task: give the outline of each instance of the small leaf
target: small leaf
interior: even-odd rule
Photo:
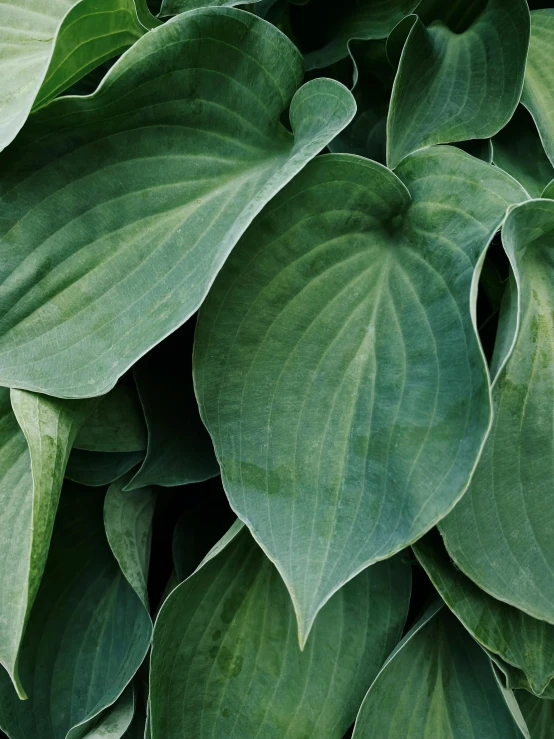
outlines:
[[[65,474],[66,478],[80,484],[97,487],[109,485],[133,468],[144,458],[144,452],[91,452],[73,449],[69,458]]]
[[[496,682],[490,661],[450,612],[443,607],[437,614],[436,607],[428,612],[404,638],[389,658],[367,693],[357,718],[353,739],[405,739],[410,736],[419,739],[435,739],[445,737],[459,739],[521,739],[521,735]]]
[[[147,431],[143,412],[140,401],[135,388],[119,384],[108,393],[100,399],[82,427],[74,443],[75,448],[88,451],[109,452],[134,452],[146,450],[147,444]]]
[[[352,721],[366,688],[399,638],[407,612],[411,575],[409,566],[396,556],[367,570],[338,592],[321,612],[304,652],[298,648],[294,611],[280,576],[244,527],[236,526],[193,575],[170,594],[156,622],[151,663],[151,716],[153,737],[168,739],[222,737],[233,739],[258,736],[268,739],[283,739],[286,735],[312,739],[340,739]]]

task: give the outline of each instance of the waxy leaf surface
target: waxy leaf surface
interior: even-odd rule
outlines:
[[[302,79],[302,57],[282,32],[254,15],[232,8],[210,8],[182,14],[144,36],[111,68],[98,90],[90,97],[59,99],[38,111],[0,160],[0,246],[2,253],[0,298],[4,310],[0,325],[0,383],[64,397],[87,397],[106,393],[137,359],[188,319],[198,307],[233,246],[262,207],[352,119],[355,107],[351,93],[339,83],[324,79],[313,80],[297,90]],[[278,120],[288,105],[294,134],[289,133]]]
[[[318,610],[335,591],[365,567],[396,552],[421,536],[451,509],[466,488],[490,425],[490,396],[488,375],[472,316],[479,270],[487,245],[501,223],[508,205],[526,198],[524,191],[507,175],[452,147],[440,147],[408,157],[396,174],[373,162],[349,155],[320,156],[263,212],[235,250],[203,305],[197,330],[194,360],[195,383],[203,419],[212,435],[231,506],[249,527],[287,583],[298,616],[300,641],[304,642]]]
[[[155,627],[151,667],[151,708],[152,736],[174,739],[192,735],[198,739],[251,739],[262,736],[266,739],[322,739],[340,739],[352,721],[365,691],[399,638],[407,612],[411,579],[410,566],[397,557],[366,570],[334,596],[320,614],[303,653],[298,646],[294,611],[281,577],[244,527],[234,527],[198,570],[174,590],[162,608]]]
[[[448,551],[458,566],[482,589],[534,617],[554,624],[554,539],[552,535],[554,515],[545,501],[549,501],[554,485],[552,451],[554,444],[554,394],[552,389],[554,318],[554,200],[533,200],[511,210],[502,231],[503,243],[513,268],[517,285],[517,300],[511,300],[507,317],[508,335],[502,342],[513,350],[501,352],[507,359],[495,380],[493,390],[495,413],[493,426],[471,484],[466,494],[450,515],[440,525]]]

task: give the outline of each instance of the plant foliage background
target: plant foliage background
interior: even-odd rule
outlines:
[[[424,739],[554,739],[554,5],[521,0],[268,0],[247,4],[231,0],[5,0],[0,9],[0,726],[10,739]]]

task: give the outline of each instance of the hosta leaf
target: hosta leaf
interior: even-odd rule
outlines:
[[[531,38],[525,76],[525,83],[522,96],[522,102],[529,110],[534,119],[547,155],[553,165],[554,163],[554,75],[552,61],[554,57],[554,8],[532,11],[531,16]]]
[[[46,568],[24,637],[19,664],[23,684],[28,686],[29,701],[19,701],[6,675],[0,677],[0,725],[12,739],[66,739],[75,739],[89,726],[88,722],[116,701],[130,681],[143,660],[150,642],[151,622],[142,602],[122,573],[106,539],[103,521],[103,495],[96,489],[66,483],[61,498]]]
[[[529,12],[525,0],[487,0],[469,5],[465,0],[453,0],[447,3],[427,0],[418,10],[421,18],[415,20],[404,47],[393,89],[387,126],[387,160],[390,167],[396,167],[402,158],[418,148],[432,144],[492,137],[509,121],[520,99],[529,40]]]
[[[525,188],[531,197],[540,197],[545,187],[554,177],[554,170],[545,153],[534,122],[527,110],[522,106],[518,106],[513,117],[506,127],[493,138],[494,155],[494,163],[517,179]]]
[[[261,0],[163,0],[160,12],[160,17],[170,16],[185,12],[194,9],[218,6],[233,7],[246,4],[255,4]]]
[[[451,147],[424,150],[406,160],[395,174],[373,162],[345,155],[319,156],[259,217],[234,251],[201,310],[195,345],[195,383],[203,418],[213,438],[229,500],[284,577],[298,615],[300,640],[304,641],[319,609],[336,590],[366,566],[389,556],[418,538],[453,506],[466,487],[490,425],[489,379],[472,318],[478,275],[486,247],[502,221],[508,204],[525,199],[524,191],[506,174]]]
[[[348,55],[348,42],[352,39],[385,39],[396,25],[403,17],[412,12],[421,0],[373,0],[369,2],[360,2],[356,0],[345,0],[341,3],[331,0],[313,0],[296,9],[294,26],[300,38],[309,45],[309,52],[306,56],[306,65],[308,69],[326,67]],[[305,28],[303,33],[298,26]]]
[[[77,436],[74,446],[78,449],[91,451],[110,452],[133,452],[146,450],[147,444],[147,431],[143,412],[140,401],[135,388],[123,385],[117,385],[98,402]]]
[[[520,739],[521,735],[496,682],[490,660],[449,611],[443,607],[438,613],[431,608],[402,641],[387,661],[366,695],[357,719],[353,739],[405,739],[409,737],[428,739],[447,737],[454,739]]]
[[[435,586],[449,607],[478,642],[519,670],[522,674],[516,687],[527,687],[538,695],[543,692],[554,675],[554,625],[534,619],[521,611],[493,598],[479,588],[452,564],[443,546],[438,532],[431,532],[414,546],[415,553]],[[509,685],[516,688],[512,679]]]
[[[261,208],[350,121],[354,113],[354,99],[344,86],[327,79],[312,80],[295,93],[302,78],[302,58],[290,41],[276,28],[252,14],[231,8],[211,8],[182,14],[140,39],[112,68],[94,96],[56,100],[35,115],[0,161],[0,230],[3,257],[0,296],[4,311],[0,326],[0,382],[64,397],[103,395],[137,359],[185,321],[197,309],[232,247]],[[293,98],[289,111],[294,133],[290,134],[278,120]]]
[[[554,739],[554,701],[538,698],[523,690],[516,692],[516,697],[530,732],[531,739]]]
[[[62,401],[15,389],[11,392],[5,388],[0,388],[0,537],[3,544],[3,554],[0,560],[0,662],[7,670],[19,694],[24,697],[26,687],[20,683],[17,664],[19,648],[27,620],[39,587],[47,556],[66,464],[75,435],[91,407],[91,401]]]
[[[107,452],[91,452],[73,449],[69,458],[65,474],[68,479],[81,484],[98,487],[109,485],[137,465],[144,458],[144,452]]]
[[[189,330],[189,322],[152,350],[134,366],[134,375],[148,427],[148,449],[144,463],[126,488],[130,490],[147,485],[173,486],[202,481],[219,474],[219,466],[216,460],[211,439],[200,418],[192,380],[192,334]]]
[[[510,314],[516,315],[519,329],[512,352],[494,384],[495,420],[481,459],[468,492],[440,527],[450,554],[458,565],[475,583],[495,597],[516,607],[536,618],[554,623],[554,541],[552,537],[553,518],[546,503],[554,485],[552,462],[553,432],[552,355],[554,326],[553,257],[554,200],[535,200],[514,208],[507,219],[502,232],[503,242],[514,271],[518,288],[518,301],[512,301]],[[513,328],[508,331],[513,339]]]
[[[554,199],[554,178],[545,188],[542,194],[542,197],[545,198],[550,199]]]
[[[195,571],[206,555],[230,528],[235,519],[230,508],[214,506],[207,521],[205,506],[200,505],[185,511],[175,526],[172,543],[173,561],[178,584],[183,581]]]
[[[138,0],[138,10],[133,0],[8,0],[2,3],[2,14],[0,22],[0,71],[2,75],[2,86],[0,92],[0,151],[14,139],[33,107],[42,105],[65,89],[100,63],[123,52],[157,22],[147,11],[144,0]]]
[[[337,593],[321,612],[304,652],[299,651],[293,607],[279,575],[245,528],[235,527],[205,563],[172,593],[162,608],[155,627],[151,666],[151,716],[153,737],[168,739],[222,737],[233,739],[301,737],[305,739],[340,739],[352,721],[366,689],[400,636],[407,611],[410,587],[410,566],[397,557],[368,569]]]
[[[88,726],[81,731],[71,732],[71,739],[121,739],[121,737],[126,737],[131,736],[128,732],[133,721],[135,710],[135,698],[133,686],[129,685],[117,701]]]
[[[104,507],[104,519],[107,537],[112,551],[118,562],[123,573],[141,599],[148,612],[147,583],[152,531],[152,520],[154,508],[154,500],[152,491],[148,486],[132,492],[124,492],[124,488],[132,475],[128,474],[110,485],[106,497]]]

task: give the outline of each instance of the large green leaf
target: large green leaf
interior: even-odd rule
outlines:
[[[436,607],[430,609],[405,637],[390,657],[367,693],[357,719],[353,739],[404,739],[413,737],[419,739],[521,739],[521,735],[495,679],[491,662],[451,613],[444,608],[437,613]]]
[[[534,122],[527,110],[522,106],[518,106],[509,124],[493,138],[493,155],[494,163],[517,179],[525,188],[531,197],[540,197],[548,183],[554,178],[554,169],[545,153]]]
[[[216,460],[211,439],[200,418],[192,380],[192,333],[188,323],[152,350],[135,365],[134,373],[148,428],[148,448],[145,460],[126,489],[133,489],[147,485],[175,486],[206,480],[219,474],[219,466]]]
[[[373,162],[347,155],[319,156],[262,214],[241,241],[215,283],[201,311],[195,345],[195,382],[203,419],[212,435],[230,503],[282,574],[295,604],[302,643],[317,613],[329,597],[360,570],[415,541],[449,511],[466,488],[490,425],[489,380],[473,319],[478,276],[487,245],[501,223],[508,205],[527,196],[510,177],[454,148],[442,147],[421,152],[407,159],[395,174]]]
[[[1,300],[4,311],[0,324],[0,383],[64,397],[82,397],[106,393],[129,366],[188,318],[199,306],[232,247],[261,208],[351,120],[355,109],[352,95],[339,83],[324,79],[312,80],[295,93],[302,78],[302,57],[289,40],[276,28],[252,14],[231,8],[211,8],[182,14],[140,39],[111,69],[97,92],[89,97],[59,99],[36,113],[0,161]],[[288,105],[294,134],[289,133],[278,121]]]
[[[66,739],[76,739],[89,728],[97,715],[117,700],[144,659],[151,638],[151,622],[142,602],[122,573],[106,539],[103,520],[104,496],[96,489],[66,483],[62,494],[46,568],[24,637],[19,662],[22,683],[28,687],[29,700],[24,702],[17,698],[7,675],[0,675],[0,725],[12,739]]]
[[[46,561],[66,464],[74,438],[91,407],[91,401],[64,401],[17,390],[10,391],[0,387],[0,538],[2,542],[2,555],[0,562],[0,662],[7,670],[20,696],[25,697],[24,687],[20,682],[17,663],[19,650],[26,623],[38,590]]]
[[[410,568],[399,556],[368,569],[337,593],[321,612],[304,652],[299,652],[293,608],[282,579],[245,528],[235,527],[205,563],[170,595],[158,616],[154,634],[151,665],[151,714],[153,738],[160,739],[223,737],[230,739],[282,739],[288,735],[305,739],[340,739],[353,720],[365,690],[400,637],[407,611],[410,589]]]
[[[3,0],[0,24],[0,72],[2,76],[2,85],[0,89],[0,151],[12,141],[25,122],[32,108],[41,106],[102,62],[123,52],[145,33],[147,29],[158,23],[147,10],[144,0],[127,0],[21,0]]]
[[[534,696],[523,690],[516,692],[516,697],[530,732],[531,739],[554,739],[554,700],[545,700]]]
[[[140,463],[144,456],[144,452],[92,452],[73,449],[69,458],[65,474],[68,479],[81,484],[97,487],[109,485]]]
[[[299,38],[307,46],[306,65],[308,69],[326,67],[348,55],[348,42],[353,39],[385,39],[396,25],[405,16],[415,9],[421,0],[372,0],[368,2],[359,2],[359,0],[344,0],[340,4],[334,0],[312,0],[295,9],[295,19],[294,28]]]
[[[144,451],[147,446],[147,430],[144,416],[140,401],[135,387],[118,384],[97,403],[77,436],[74,446],[78,449],[91,451],[108,452],[131,452]]]
[[[437,0],[425,0],[419,10],[421,19],[415,19],[402,53],[392,95],[387,126],[387,162],[393,169],[407,155],[418,148],[434,144],[492,137],[509,121],[520,99],[529,40],[529,12],[525,0],[485,0],[479,3],[469,3],[465,0],[451,0],[447,3]]]
[[[554,676],[554,625],[534,619],[521,611],[493,598],[479,588],[451,563],[437,532],[431,532],[414,546],[415,553],[435,586],[449,607],[477,641],[493,653],[497,654],[511,666],[523,673],[517,682],[519,687],[526,687],[540,696]],[[514,687],[515,669],[509,683]]]
[[[206,7],[222,6],[229,7],[235,7],[235,6],[259,2],[261,0],[162,0],[160,12],[160,17],[165,17],[174,15],[195,9]]]
[[[525,83],[522,96],[522,102],[529,110],[534,119],[547,155],[554,166],[554,69],[553,65],[554,55],[554,8],[532,11],[531,16],[531,38],[525,76]]]
[[[457,564],[475,583],[495,597],[508,603],[539,619],[554,623],[554,542],[552,531],[554,518],[545,502],[549,500],[554,486],[554,469],[552,465],[554,398],[552,389],[554,318],[554,243],[552,237],[554,226],[554,200],[535,200],[518,206],[510,212],[502,231],[503,242],[514,271],[518,289],[517,300],[511,302],[508,318],[512,317],[506,345],[513,339],[513,324],[517,320],[518,330],[512,352],[494,383],[493,392],[495,411],[494,424],[469,490],[451,514],[440,525],[449,552]]]

